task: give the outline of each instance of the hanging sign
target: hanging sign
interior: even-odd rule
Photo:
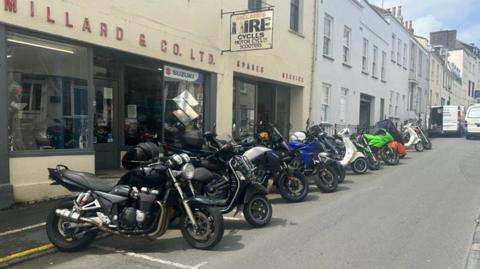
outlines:
[[[267,10],[255,11],[236,14],[236,13],[231,14],[230,23],[230,51],[239,51],[254,50],[269,49],[273,48],[273,9]]]

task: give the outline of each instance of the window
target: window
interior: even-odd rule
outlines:
[[[392,91],[390,91],[389,100],[389,115],[392,116],[393,114],[393,98],[394,92]]]
[[[415,47],[413,43],[411,43],[410,48],[410,71],[414,73],[416,72],[416,51]]]
[[[394,34],[392,34],[391,49],[391,61],[395,62],[395,58],[396,52],[395,54],[396,48],[396,35]]]
[[[440,79],[440,66],[437,62],[436,67],[436,84],[439,85]]]
[[[7,57],[7,71],[9,102],[8,129],[10,140],[9,151],[71,149],[83,149],[89,147],[89,112],[88,91],[89,65],[87,49],[82,47],[13,33],[8,33],[7,38],[7,49],[9,57]]]
[[[403,58],[403,67],[406,68],[407,66],[407,45],[408,44],[404,43],[404,47]]]
[[[263,5],[262,7],[262,0],[248,0],[248,9],[251,10],[258,10],[262,9]]]
[[[400,65],[401,65],[401,47],[402,43],[401,39],[398,39],[397,54],[397,64]]]
[[[300,0],[291,0],[290,5],[290,29],[296,32],[300,32]]]
[[[347,64],[350,64],[351,60],[350,45],[351,47],[351,30],[349,27],[345,26],[344,29],[344,36],[343,55],[343,62]]]
[[[333,18],[327,14],[325,14],[324,23],[324,34],[323,51],[323,55],[331,57],[333,56],[332,49],[332,38],[333,32],[332,34],[333,28]]]
[[[346,115],[348,115],[348,110],[347,112],[348,106],[348,91],[350,91],[346,88],[342,88],[341,90],[340,103],[340,113],[339,118],[341,123],[345,123],[346,121]]]
[[[419,63],[418,70],[418,76],[421,77],[423,76],[423,54],[421,50],[419,50],[418,65]]]
[[[378,48],[377,46],[373,46],[373,54],[372,71],[372,76],[375,78],[377,78],[378,70]]]
[[[395,110],[395,117],[398,117],[399,115],[399,110],[400,94],[398,93],[396,93],[396,97]]]
[[[382,81],[386,81],[386,61],[387,53],[384,51],[382,51],[382,57],[381,74],[381,79]]]
[[[368,71],[368,47],[369,43],[367,39],[365,37],[363,40],[363,46],[362,63],[362,72],[367,73]]]
[[[329,102],[331,87],[331,85],[326,83],[323,83],[322,86],[321,105],[321,122],[328,122],[329,116]]]

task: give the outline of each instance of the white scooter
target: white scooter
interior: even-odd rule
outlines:
[[[355,174],[363,174],[367,171],[368,167],[367,159],[363,153],[358,150],[350,138],[349,130],[350,129],[346,128],[341,131],[337,134],[342,138],[343,143],[345,147],[345,154],[343,158],[340,162],[341,165],[345,167],[350,166],[352,170]]]
[[[404,129],[404,137],[408,137],[408,142],[404,144],[406,148],[410,148],[414,147],[416,151],[421,152],[424,150],[424,145],[421,138],[418,135],[410,122],[403,127]]]

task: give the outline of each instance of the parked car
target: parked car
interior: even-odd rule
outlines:
[[[470,139],[472,136],[480,134],[480,104],[476,104],[469,107],[467,111],[465,120],[466,134],[466,139]]]
[[[455,134],[460,137],[464,135],[464,123],[465,115],[463,106],[455,105],[448,105],[446,106],[442,106],[432,107],[430,111],[429,130],[430,136],[437,136],[447,134]]]

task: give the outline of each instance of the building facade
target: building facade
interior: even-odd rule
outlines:
[[[0,77],[1,123],[5,126],[0,135],[0,207],[7,206],[13,202],[33,201],[66,194],[62,188],[49,185],[47,169],[61,163],[75,170],[94,172],[99,170],[119,168],[121,155],[130,147],[140,142],[166,139],[174,134],[171,127],[180,121],[185,128],[205,131],[215,129],[221,136],[238,132],[251,132],[256,121],[263,120],[274,121],[286,134],[291,128],[301,129],[307,120],[311,87],[315,0],[271,1],[267,4],[261,1],[222,1],[218,0],[157,2],[147,1],[134,2],[116,1],[47,1],[5,0],[0,15]],[[274,41],[271,50],[229,51],[232,29],[230,20],[233,13],[245,20],[249,20],[246,10],[273,11],[273,17],[266,12],[251,18],[252,22],[238,27],[245,38],[255,39],[255,32],[262,28],[273,30]]]
[[[403,22],[400,7],[389,11],[370,5],[367,1],[347,0],[336,1],[326,0],[319,4],[317,26],[317,43],[315,56],[314,79],[312,102],[311,121],[315,123],[324,123],[334,125],[351,125],[358,126],[359,130],[365,130],[381,119],[389,118],[398,123],[404,120],[417,117],[425,114],[428,92],[427,70],[428,66],[428,55],[426,49],[415,39],[411,25]]]

